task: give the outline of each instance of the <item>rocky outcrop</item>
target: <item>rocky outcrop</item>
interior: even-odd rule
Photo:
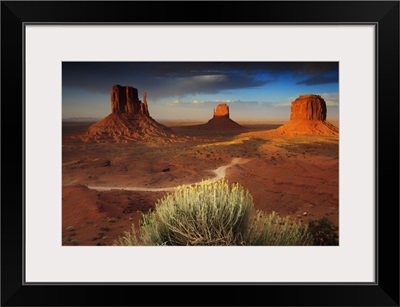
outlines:
[[[111,89],[111,94],[110,96],[112,113],[100,121],[89,127],[87,133],[82,135],[81,139],[88,142],[92,141],[99,142],[115,142],[144,141],[175,142],[181,141],[171,129],[155,121],[149,114],[147,100],[147,95],[144,91],[143,102],[139,100],[137,88],[129,86],[114,85]]]
[[[229,106],[225,103],[220,103],[214,110],[214,117],[228,117],[229,119]]]
[[[339,131],[337,127],[326,121],[327,115],[327,109],[325,100],[319,95],[308,94],[306,95],[300,95],[297,99],[292,102],[291,107],[290,121],[277,129],[276,132],[282,135],[289,135],[287,136],[296,135],[327,135],[334,136],[338,135]]]
[[[138,94],[138,89],[128,86],[114,85],[111,90],[111,107],[112,113],[116,113],[119,114],[123,113],[130,114],[143,114],[149,116],[148,107],[147,109],[146,92],[144,95],[144,100],[143,104],[139,99]]]
[[[148,116],[150,116],[149,114],[147,102],[147,94],[148,93],[144,92],[143,97],[143,102],[140,106],[141,108],[141,112],[144,114]]]
[[[291,107],[291,111],[290,120],[316,120],[325,121],[327,113],[326,103],[324,99],[319,95],[315,95],[310,94],[306,95],[300,95],[296,100],[292,102]]]
[[[214,109],[213,118],[209,120],[206,124],[191,126],[190,129],[209,130],[219,131],[234,130],[241,130],[246,129],[234,121],[230,118],[229,110],[229,106],[225,103],[221,103]]]
[[[203,125],[199,125],[201,129],[202,128],[209,130],[213,130],[217,131],[222,130],[239,130],[246,129],[228,117],[230,116],[228,115],[226,116],[215,116],[211,119],[205,124]]]

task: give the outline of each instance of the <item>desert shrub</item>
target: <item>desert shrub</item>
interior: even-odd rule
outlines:
[[[70,225],[66,227],[66,230],[71,232],[76,230],[74,226]]]
[[[72,239],[71,242],[72,245],[79,245],[79,241],[75,239]]]
[[[282,246],[305,245],[312,245],[313,241],[307,227],[300,222],[302,221],[292,221],[289,216],[281,217],[275,211],[270,214],[266,214],[258,210],[256,218],[252,221],[247,238],[247,245],[265,245]]]
[[[132,224],[132,232],[125,232],[125,234],[124,235],[119,237],[114,241],[113,245],[131,246],[135,246],[142,245],[139,241],[137,235],[134,224]]]
[[[320,245],[324,246],[333,245],[338,245],[338,227],[333,225],[331,221],[326,217],[324,217],[318,220],[310,220],[308,226],[310,234],[313,236],[314,245]]]
[[[141,235],[141,239],[145,245],[237,245],[242,243],[253,204],[251,195],[237,184],[230,187],[226,181],[221,180],[214,182],[209,182],[205,181],[200,184],[189,187],[179,187],[173,194],[169,194],[157,202],[155,211],[142,215]]]
[[[289,217],[281,218],[277,213],[267,214],[254,211],[253,200],[249,192],[238,184],[233,184],[229,186],[228,182],[223,179],[215,182],[204,181],[197,185],[186,187],[180,187],[173,193],[167,195],[156,203],[155,211],[143,214],[138,234],[132,224],[132,232],[126,232],[124,236],[117,239],[113,245],[256,245],[312,245],[312,238],[307,231],[307,227],[301,224],[292,222]]]

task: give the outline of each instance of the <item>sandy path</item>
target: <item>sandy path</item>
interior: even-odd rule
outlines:
[[[89,189],[100,191],[118,190],[137,191],[159,192],[166,191],[174,191],[177,187],[154,188],[137,187],[121,186],[110,187],[104,186],[88,186]],[[226,174],[226,170],[231,167],[238,164],[243,164],[249,161],[250,159],[237,158],[233,158],[231,162],[227,165],[221,166],[216,169],[211,171],[215,173],[214,177],[207,180],[212,182],[224,178]],[[201,182],[191,183],[183,185],[180,185],[184,187],[198,184]]]

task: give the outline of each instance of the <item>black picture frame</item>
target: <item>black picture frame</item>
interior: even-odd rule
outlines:
[[[315,1],[195,2],[87,1],[54,1],[2,1],[1,7],[1,196],[1,306],[123,306],[127,305],[162,306],[176,305],[281,306],[399,306],[399,1]],[[24,138],[24,27],[26,23],[60,24],[81,23],[118,23],[229,24],[330,24],[374,24],[376,31],[376,184],[376,282],[365,284],[340,283],[336,284],[236,283],[229,284],[209,283],[165,284],[25,284],[24,279],[24,242],[23,238],[24,220]],[[353,116],[363,116],[361,111]]]

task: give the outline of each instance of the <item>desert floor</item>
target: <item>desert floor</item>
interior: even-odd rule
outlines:
[[[175,143],[162,142],[144,143],[137,142],[125,143],[83,143],[74,138],[87,128],[91,123],[65,123],[63,125],[62,166],[62,245],[111,245],[116,238],[132,228],[132,223],[138,226],[141,215],[154,207],[156,202],[175,187],[223,175],[231,183],[238,182],[252,194],[255,208],[267,212],[275,211],[284,216],[289,215],[306,223],[311,219],[317,219],[326,216],[338,226],[338,164],[339,146],[338,137],[318,136],[296,136],[286,137],[275,135],[272,130],[280,125],[246,125],[248,132],[226,132],[198,131],[181,126],[172,127],[176,131],[190,136],[185,142]]]

